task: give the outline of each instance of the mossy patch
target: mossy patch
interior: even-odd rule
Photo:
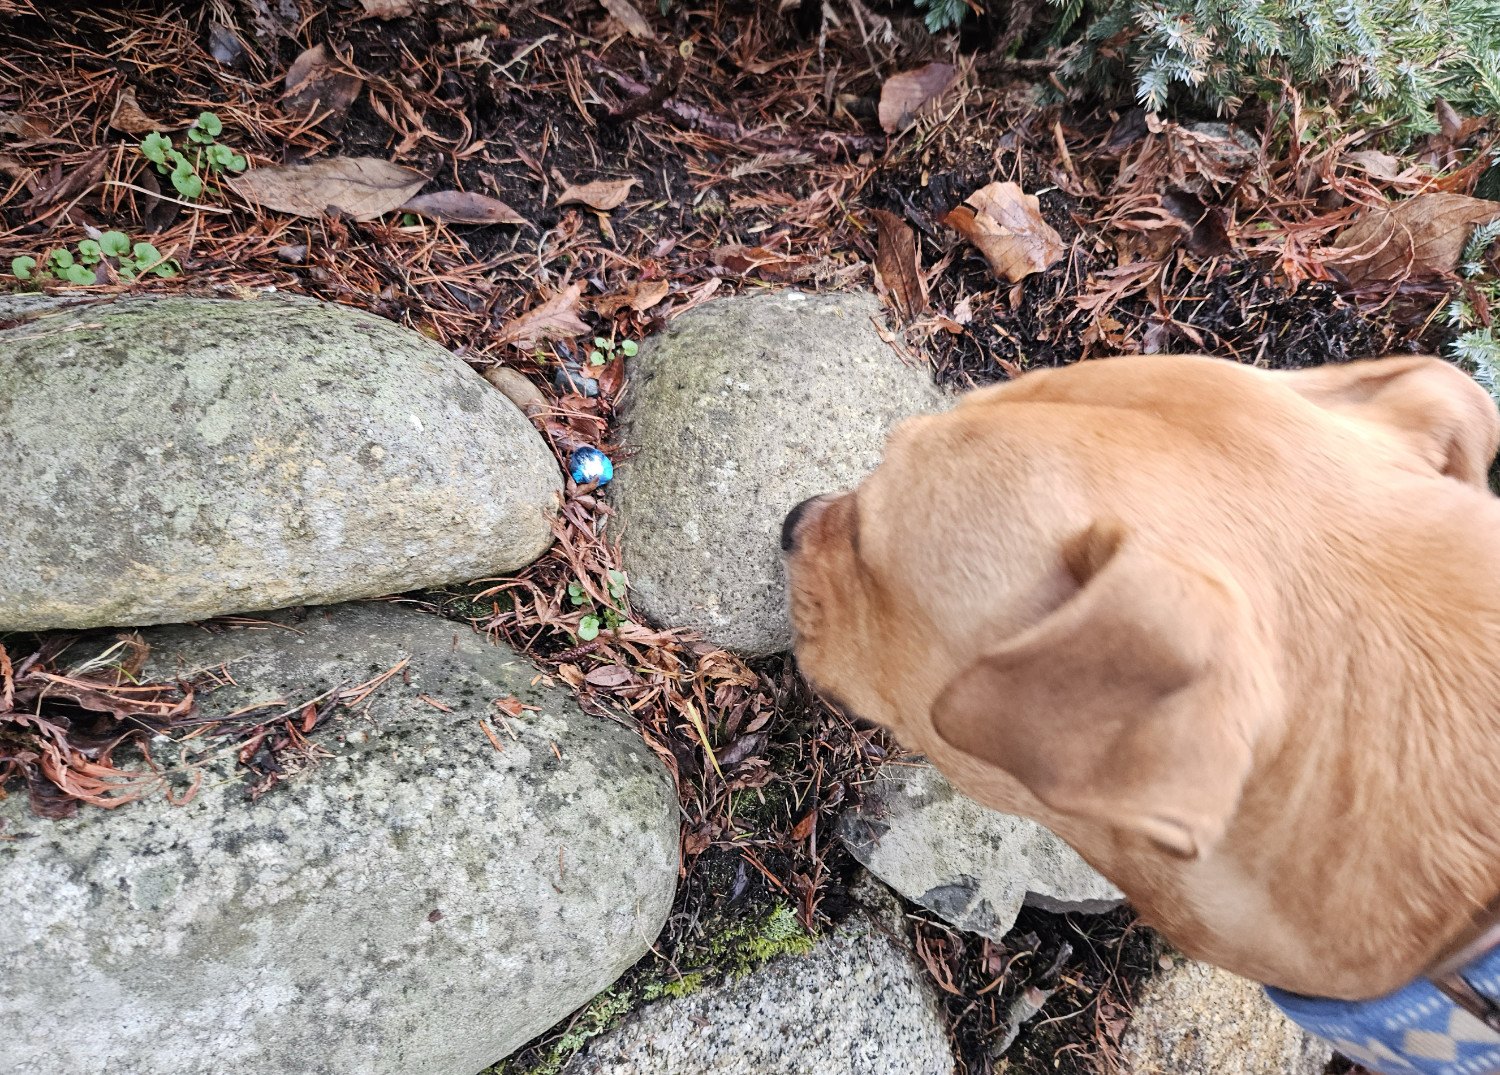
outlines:
[[[779,956],[804,954],[811,950],[817,939],[805,931],[791,908],[778,902],[759,915],[705,923],[703,944],[692,951],[696,965],[689,969],[674,966],[651,954],[577,1013],[554,1038],[538,1040],[480,1075],[556,1075],[589,1040],[615,1027],[634,1008],[665,998],[681,999],[716,981],[739,978],[766,962]]]

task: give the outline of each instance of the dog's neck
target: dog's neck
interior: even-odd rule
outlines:
[[[1168,883],[1139,904],[1174,938],[1206,936],[1202,957],[1297,993],[1355,999],[1386,993],[1424,972],[1467,937],[1500,891],[1500,619],[1500,542],[1487,539],[1434,549],[1427,519],[1414,521],[1409,542],[1395,542],[1375,579],[1350,580],[1325,572],[1286,584],[1328,588],[1326,599],[1296,602],[1301,615],[1326,621],[1300,623],[1290,634],[1312,643],[1288,658],[1287,676],[1301,705],[1281,729],[1266,736],[1221,853],[1167,872]],[[1475,498],[1474,508],[1496,518],[1492,534],[1500,534],[1500,504]],[[1118,865],[1131,871],[1128,853]],[[1348,602],[1362,601],[1351,617]]]

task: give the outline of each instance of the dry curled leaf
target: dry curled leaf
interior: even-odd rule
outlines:
[[[630,0],[600,0],[604,7],[633,37],[643,40],[653,40],[655,36],[645,18]]]
[[[504,325],[497,334],[500,343],[510,343],[523,350],[530,351],[544,338],[570,338],[588,333],[590,327],[579,319],[577,311],[584,286],[583,282],[576,282]]]
[[[304,116],[314,111],[332,113],[329,118],[340,119],[358,97],[364,83],[358,76],[337,67],[330,58],[325,45],[320,44],[301,53],[287,70],[282,101],[284,108],[291,113]]]
[[[485,195],[467,192],[449,190],[423,194],[409,200],[399,207],[403,210],[446,223],[485,224],[529,224],[527,220],[503,202]]]
[[[627,307],[639,313],[651,309],[670,294],[670,283],[665,280],[639,281],[623,292],[597,299],[592,304],[594,310],[603,316],[611,317],[621,309]]]
[[[332,158],[308,164],[258,167],[235,177],[226,176],[225,181],[240,196],[265,208],[306,217],[321,217],[331,205],[359,220],[368,220],[398,209],[412,197],[426,181],[426,175],[378,158]]]
[[[109,122],[110,127],[132,134],[142,134],[161,130],[161,123],[145,113],[139,105],[132,87],[127,86],[119,92]]]
[[[945,63],[930,63],[921,68],[894,75],[883,84],[878,109],[878,116],[881,127],[889,135],[907,127],[925,112],[935,108],[940,101],[958,82],[961,76],[957,68]]]
[[[920,269],[918,249],[914,231],[899,216],[883,210],[874,210],[872,214],[877,222],[878,242],[876,269],[902,317],[909,320],[925,312],[928,306],[927,288]]]
[[[637,182],[634,178],[622,180],[599,180],[579,185],[569,185],[557,198],[556,205],[579,203],[599,211],[609,211],[620,205],[627,197],[631,188]]]
[[[1328,262],[1339,269],[1354,288],[1404,279],[1429,279],[1453,273],[1474,226],[1500,217],[1500,203],[1454,194],[1434,192],[1419,194],[1384,208],[1369,209],[1334,240],[1333,247],[1346,253]]]
[[[377,17],[384,20],[412,15],[414,10],[414,0],[360,0],[367,16]]]
[[[1060,235],[1041,217],[1038,197],[1026,194],[1015,182],[994,182],[970,195],[966,202],[946,215],[942,222],[960,233],[979,249],[995,274],[1015,283],[1034,273],[1044,271],[1062,257],[1064,250]]]

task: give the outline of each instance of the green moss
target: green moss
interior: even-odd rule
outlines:
[[[705,978],[704,972],[696,971],[670,981],[649,983],[642,991],[642,999],[647,1002],[653,1001],[663,997],[680,998],[690,995],[703,985]]]
[[[632,991],[612,988],[602,993],[573,1018],[565,1032],[550,1048],[538,1063],[528,1067],[512,1066],[510,1061],[501,1061],[480,1075],[490,1075],[557,1075],[568,1061],[590,1040],[616,1025],[632,1005]]]
[[[689,952],[679,950],[678,957],[696,965],[685,972],[651,956],[564,1024],[560,1036],[551,1042],[541,1039],[539,1051],[530,1047],[484,1071],[481,1075],[556,1075],[589,1040],[615,1027],[629,1011],[641,1005],[666,998],[684,999],[722,976],[736,980],[770,959],[785,955],[807,953],[816,940],[803,929],[791,908],[777,903],[762,914],[731,921],[712,922],[705,924],[706,942]]]

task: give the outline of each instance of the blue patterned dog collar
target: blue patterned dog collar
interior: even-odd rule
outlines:
[[[1500,1072],[1500,1034],[1424,977],[1380,998],[1354,1002],[1302,996],[1266,986],[1270,999],[1293,1021],[1306,1030],[1329,1041],[1340,1053],[1381,1075],[1493,1075]],[[1500,1006],[1500,946],[1491,948],[1460,969],[1461,979],[1484,1001]]]

